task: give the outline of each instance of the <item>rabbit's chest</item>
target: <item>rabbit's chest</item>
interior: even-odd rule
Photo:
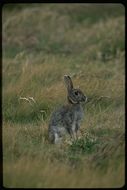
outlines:
[[[75,129],[78,127],[76,126],[80,126],[80,124],[83,118],[83,110],[81,106],[79,109],[74,110],[73,114],[72,125],[72,129],[76,130]]]
[[[83,119],[83,114],[84,116],[83,111],[83,109],[80,105],[79,107],[75,107],[77,108],[75,109],[73,115],[74,113],[74,119],[75,121],[79,121]]]

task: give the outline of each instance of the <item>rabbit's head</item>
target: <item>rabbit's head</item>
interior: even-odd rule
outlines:
[[[86,102],[87,100],[87,98],[80,89],[77,89],[73,88],[73,84],[70,76],[66,75],[64,75],[64,79],[65,85],[67,89],[68,95],[68,101],[73,104],[76,104],[82,102]]]

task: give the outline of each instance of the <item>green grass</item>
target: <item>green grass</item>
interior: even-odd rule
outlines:
[[[3,140],[3,183],[5,187],[31,187],[35,188],[54,187],[83,187],[87,188],[94,187],[100,188],[105,187],[120,187],[124,185],[125,181],[124,177],[125,159],[125,102],[125,10],[123,4],[37,4],[9,4],[3,6],[2,13],[2,54],[2,92]],[[79,132],[79,139],[70,144],[64,143],[58,146],[50,144],[47,137],[48,124],[52,111],[58,106],[66,103],[66,90],[63,81],[63,74],[71,75],[75,86],[79,86],[89,99],[85,106],[83,105],[85,116]],[[20,99],[22,97],[33,97],[35,102],[30,102]]]

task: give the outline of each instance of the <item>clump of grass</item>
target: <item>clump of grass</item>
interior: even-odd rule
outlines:
[[[97,138],[93,136],[88,133],[86,133],[83,137],[73,142],[71,146],[70,147],[70,151],[74,153],[89,154],[95,151],[95,148],[96,146],[99,142]]]

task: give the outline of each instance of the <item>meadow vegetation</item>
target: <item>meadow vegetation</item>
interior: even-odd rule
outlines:
[[[43,187],[121,187],[125,184],[124,173],[125,163],[124,159],[125,155],[125,140],[124,136],[125,132],[125,49],[125,10],[123,4],[35,4],[21,4],[13,5],[9,4],[2,7],[2,111],[3,123],[2,128],[3,136],[3,185],[6,187],[32,187],[34,188]],[[83,106],[84,110],[84,120],[81,127],[79,139],[71,144],[62,144],[58,146],[53,145],[48,142],[47,133],[49,119],[52,112],[56,107],[66,102],[66,90],[63,81],[63,74],[71,75],[74,82],[75,86],[79,86],[88,98],[88,102]],[[33,97],[35,101],[26,101],[21,98]]]

